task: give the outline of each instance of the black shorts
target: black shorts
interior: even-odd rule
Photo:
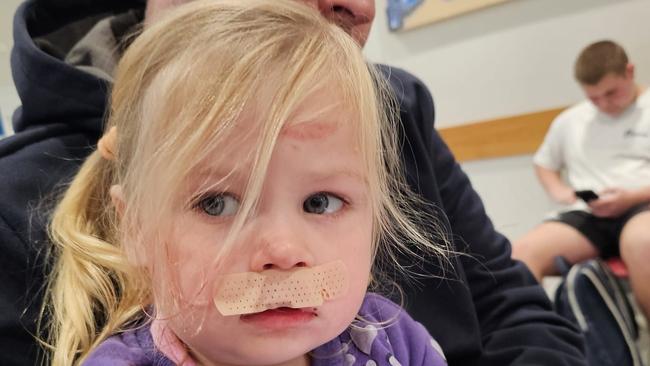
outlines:
[[[612,257],[620,256],[619,247],[619,241],[622,230],[626,223],[635,215],[645,211],[650,211],[650,204],[644,203],[635,206],[620,216],[615,218],[601,218],[584,211],[570,211],[562,213],[556,218],[549,221],[562,222],[576,229],[590,241],[598,250],[602,258],[606,259]]]

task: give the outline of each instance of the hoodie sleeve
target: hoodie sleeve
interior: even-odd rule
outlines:
[[[434,108],[431,96],[422,82],[405,72],[392,68],[390,78],[400,102],[402,124],[405,128],[408,149],[403,154],[410,185],[437,208],[439,219],[447,222],[454,250],[467,254],[459,256],[455,270],[457,278],[463,282],[464,288],[456,288],[453,293],[454,298],[440,296],[445,287],[454,288],[454,280],[435,286],[427,286],[425,292],[415,300],[416,305],[426,299],[430,304],[419,304],[420,309],[435,308],[434,302],[451,303],[445,309],[465,313],[461,316],[442,314],[427,321],[414,317],[423,323],[442,345],[450,364],[505,365],[584,365],[583,338],[576,328],[555,313],[544,291],[524,265],[511,259],[511,247],[509,241],[495,230],[485,211],[481,200],[445,143],[434,128]],[[469,340],[460,336],[460,324],[473,318],[475,328],[463,333]],[[469,299],[461,296],[468,289]]]
[[[30,129],[8,137],[0,141],[0,347],[0,365],[30,365],[41,364],[36,357],[43,353],[35,337],[37,324],[42,304],[46,278],[51,268],[51,263],[47,258],[51,248],[46,230],[49,214],[53,207],[54,200],[77,170],[80,163],[89,151],[90,141],[82,134],[67,133],[67,128],[52,126]]]
[[[471,293],[480,327],[483,349],[482,364],[489,365],[533,364],[540,365],[583,365],[582,337],[577,330],[554,312],[551,304],[542,288],[522,263],[511,259],[511,246],[508,240],[495,230],[468,178],[455,161],[451,153],[438,134],[434,132],[432,141],[436,164],[436,178],[439,186],[444,210],[448,217],[456,249],[466,245],[468,256],[461,257],[462,266]]]
[[[33,336],[35,332],[35,319],[40,302],[37,296],[31,297],[27,295],[32,271],[30,267],[32,255],[29,251],[26,243],[17,236],[15,230],[0,213],[0,234],[2,250],[0,258],[0,301],[0,363],[4,365],[31,365],[36,364],[38,346]]]

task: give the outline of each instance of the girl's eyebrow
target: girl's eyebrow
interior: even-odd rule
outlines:
[[[317,181],[323,181],[340,178],[341,177],[349,178],[361,182],[366,182],[364,175],[358,172],[353,169],[342,167],[343,168],[338,168],[328,171],[314,171],[306,173],[312,178]]]
[[[307,140],[323,138],[329,136],[335,132],[338,127],[338,123],[334,122],[307,121],[298,123],[288,124],[283,127],[279,135],[298,140]]]
[[[197,189],[203,186],[219,186],[225,184],[230,185],[239,185],[239,183],[246,179],[246,176],[237,169],[233,168],[229,169],[222,169],[209,167],[200,170],[188,176],[188,180],[189,186],[193,189]]]

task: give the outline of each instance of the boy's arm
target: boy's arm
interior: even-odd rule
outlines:
[[[608,188],[598,192],[599,198],[589,202],[588,204],[593,215],[600,217],[617,217],[623,214],[634,206],[650,202],[650,185],[636,189]]]
[[[537,164],[534,164],[535,171],[539,181],[545,190],[554,201],[563,204],[573,204],[576,200],[576,196],[573,189],[563,181],[559,172],[542,166]]]

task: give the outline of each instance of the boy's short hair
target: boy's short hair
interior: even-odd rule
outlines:
[[[579,83],[589,85],[595,85],[607,74],[612,73],[619,75],[623,75],[629,62],[628,57],[624,49],[618,44],[609,40],[604,40],[591,44],[581,51],[575,63],[574,72],[574,76]]]

